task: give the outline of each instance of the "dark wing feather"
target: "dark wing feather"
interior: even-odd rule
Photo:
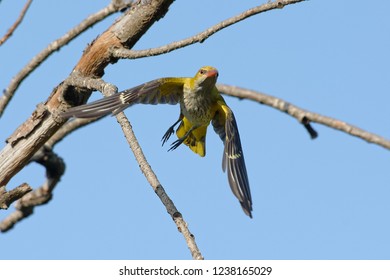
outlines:
[[[249,182],[246,169],[244,157],[237,124],[233,113],[223,100],[219,104],[215,116],[212,121],[212,124],[216,132],[220,137],[224,143],[224,151],[222,165],[223,170],[227,172],[228,180],[233,193],[238,199],[245,213],[252,218],[252,200],[250,190]]]
[[[89,118],[105,116],[111,113],[114,115],[122,111],[128,107],[136,103],[149,104],[176,104],[179,102],[183,92],[183,84],[187,78],[160,78],[123,91],[87,104],[74,107],[63,113],[62,114],[63,117],[68,117]]]

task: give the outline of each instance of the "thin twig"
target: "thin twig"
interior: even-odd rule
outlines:
[[[203,257],[195,241],[194,235],[189,231],[187,224],[162,186],[153,170],[152,170],[145,157],[132,129],[131,125],[126,117],[118,113],[118,121],[120,124],[127,140],[132,150],[141,170],[159,198],[176,224],[178,229],[182,234],[186,241],[188,248],[189,248],[193,258],[198,260],[203,259]],[[66,136],[72,132],[84,126],[96,121],[98,119],[76,119],[69,122],[60,129],[46,144],[50,146],[53,146],[60,141]]]
[[[96,13],[89,16],[84,20],[61,37],[56,40],[52,42],[43,50],[38,54],[26,65],[22,68],[20,72],[13,77],[8,87],[4,90],[4,94],[0,98],[0,118],[3,113],[6,107],[10,101],[23,80],[30,74],[44,61],[53,53],[74,39],[79,35],[92,26],[102,20],[114,13],[119,11],[126,7],[128,7],[133,4],[129,2],[122,2],[123,6],[118,5],[118,1],[112,1],[109,5]]]
[[[386,149],[390,150],[390,141],[378,135],[371,133],[352,125],[340,120],[325,116],[302,109],[288,102],[278,98],[258,92],[238,87],[221,84],[218,84],[217,87],[222,93],[242,99],[249,99],[269,106],[286,113],[295,118],[301,123],[310,122],[321,124],[360,138],[366,141],[380,146]]]
[[[112,50],[115,57],[119,58],[134,59],[151,56],[155,56],[167,53],[173,51],[177,49],[182,48],[195,43],[202,43],[211,36],[217,32],[223,29],[239,22],[257,14],[269,11],[275,9],[280,9],[287,5],[294,4],[306,0],[280,0],[278,1],[266,3],[256,7],[249,9],[244,12],[237,15],[221,22],[213,26],[198,34],[183,40],[171,43],[160,47],[143,50],[131,50],[124,48],[117,48]]]
[[[183,218],[181,213],[177,209],[173,202],[167,194],[158,179],[156,175],[147,161],[145,156],[140,146],[129,121],[123,112],[116,115],[117,120],[121,127],[123,131],[125,137],[139,165],[142,172],[151,186],[166,208],[167,211],[170,215],[176,224],[178,229],[182,234],[186,241],[188,247],[192,255],[193,259],[199,260],[204,259],[195,241],[195,237],[189,230],[187,224]]]
[[[28,9],[32,2],[32,0],[28,0],[22,10],[19,16],[15,22],[10,28],[7,32],[0,40],[0,46],[6,42],[12,35],[13,33],[20,24],[22,21]]]

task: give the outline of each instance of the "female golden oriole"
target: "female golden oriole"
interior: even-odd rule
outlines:
[[[63,113],[63,117],[91,118],[104,116],[110,113],[114,115],[134,104],[140,103],[145,104],[180,104],[180,115],[178,119],[167,131],[162,138],[163,144],[167,141],[174,132],[174,127],[179,123],[176,133],[178,139],[172,143],[170,150],[176,149],[180,144],[184,143],[194,152],[202,157],[205,157],[205,140],[207,128],[211,122],[215,131],[220,137],[224,144],[223,162],[222,163],[223,171],[227,171],[229,184],[234,194],[238,199],[244,211],[248,216],[252,218],[252,202],[248,178],[237,124],[233,112],[227,105],[216,87],[218,72],[216,68],[209,66],[205,66],[200,69],[193,78],[182,78],[172,77],[153,80],[91,103],[74,107]]]

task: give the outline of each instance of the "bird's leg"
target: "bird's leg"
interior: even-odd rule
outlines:
[[[171,151],[175,149],[183,143],[186,138],[190,135],[192,131],[198,128],[200,126],[195,126],[191,127],[185,135],[172,143],[170,149],[167,151]]]
[[[183,116],[182,113],[179,118],[173,125],[169,127],[165,134],[163,136],[161,140],[162,142],[162,146],[164,145],[174,132],[174,127],[182,120]]]

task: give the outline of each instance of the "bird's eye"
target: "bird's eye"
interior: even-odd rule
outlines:
[[[206,70],[202,69],[198,72],[203,75],[204,74],[206,73]]]

